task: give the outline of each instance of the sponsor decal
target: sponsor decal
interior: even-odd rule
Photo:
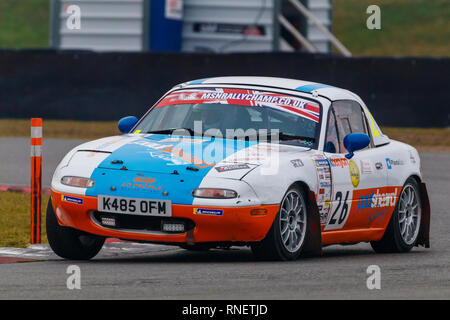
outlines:
[[[214,168],[219,172],[225,172],[235,170],[246,169],[250,169],[250,167],[246,164],[236,164],[232,165],[229,165],[217,167]]]
[[[391,158],[390,162],[391,166],[399,166],[404,165],[404,161],[402,160],[392,160]]]
[[[315,103],[296,97],[280,94],[254,90],[223,88],[209,88],[207,89],[187,89],[175,91],[167,95],[156,107],[163,107],[169,105],[192,103],[215,103],[239,105],[250,106],[260,106],[273,108],[290,113],[294,114],[301,117],[306,118],[318,123],[320,118],[320,107]]]
[[[355,188],[359,185],[360,179],[360,174],[359,169],[355,162],[352,160],[349,161],[349,166],[350,176],[352,184]]]
[[[315,166],[318,167],[329,167],[329,161],[326,159],[316,159],[315,161],[314,159]]]
[[[383,164],[381,162],[377,162],[376,164],[375,162],[375,166],[377,170],[379,170],[383,169]]]
[[[223,210],[215,209],[210,209],[194,208],[193,210],[193,214],[196,215],[207,215],[222,216],[223,214]]]
[[[372,173],[372,164],[370,160],[366,159],[367,160],[361,160],[361,166],[362,170],[361,170],[363,174],[368,174]]]
[[[292,165],[296,168],[301,167],[305,166],[304,165],[304,164],[301,159],[293,159],[295,160],[291,160]]]
[[[80,205],[84,204],[83,203],[83,199],[81,198],[74,197],[63,195],[61,197],[62,202],[63,201],[73,203]]]
[[[368,218],[371,223],[378,219],[378,222],[382,222],[385,216],[392,212],[395,206],[398,193],[399,189],[398,187],[381,187],[383,188],[369,189],[359,190],[355,190],[353,194],[354,199],[357,199],[357,203],[355,211],[355,215],[365,214]]]
[[[159,191],[163,187],[155,185],[154,186],[154,182],[156,182],[156,178],[136,176],[133,180],[133,182],[126,182],[122,183],[121,187],[130,188],[136,188],[141,189],[154,190]]]
[[[203,100],[239,100],[254,101],[272,104],[277,104],[296,107],[303,108],[307,103],[305,100],[297,99],[293,97],[274,95],[267,93],[262,92],[260,93],[244,93],[222,92],[210,92],[206,93],[203,93],[200,99]]]
[[[387,169],[392,169],[392,166],[397,166],[404,165],[404,161],[402,160],[393,160],[389,158],[386,158]]]
[[[386,163],[387,169],[390,169],[388,170],[392,169],[391,162],[392,161],[388,158],[386,158]]]
[[[345,158],[334,158],[336,159],[330,158],[332,159],[329,159],[331,163],[331,166],[335,167],[339,167],[344,168],[346,166],[348,166],[348,160]]]
[[[320,183],[320,187],[322,188],[326,188],[331,187],[331,184],[329,182],[325,182],[321,181]]]
[[[332,194],[332,185],[331,176],[330,163],[327,158],[321,155],[314,155],[310,158],[312,158],[316,167],[318,182],[317,180],[318,190],[316,198],[318,206],[320,217],[320,224],[326,224],[330,210],[330,201]]]
[[[135,182],[148,183],[152,183],[156,182],[156,179],[155,178],[143,177],[138,177],[140,176],[136,177],[132,180]]]

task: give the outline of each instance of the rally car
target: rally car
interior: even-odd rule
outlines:
[[[206,250],[210,248],[237,246],[250,246],[256,257],[263,259],[292,260],[303,254],[319,254],[326,245],[369,242],[376,252],[406,252],[419,245],[429,247],[430,210],[428,196],[420,171],[420,160],[417,150],[411,146],[391,139],[384,135],[363,101],[353,92],[327,85],[297,80],[263,77],[219,77],[192,81],[175,86],[168,92],[140,118],[129,116],[121,119],[117,125],[123,134],[85,143],[71,150],[56,168],[51,185],[51,196],[46,217],[48,242],[56,254],[67,259],[90,259],[98,253],[107,237],[112,237],[132,241],[176,245],[189,250]]]

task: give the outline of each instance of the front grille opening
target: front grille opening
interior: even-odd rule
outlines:
[[[184,233],[195,228],[195,223],[191,220],[186,218],[170,217],[139,216],[137,215],[121,214],[100,212],[97,211],[93,213],[93,218],[98,225],[113,229],[124,229],[140,231],[155,231],[167,233],[172,233],[166,230],[163,230],[163,220],[165,223],[184,224]]]

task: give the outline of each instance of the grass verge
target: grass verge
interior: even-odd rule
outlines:
[[[445,40],[450,38],[450,29],[447,24],[450,19],[450,3],[446,0],[333,0],[333,32],[340,41],[351,51],[354,56],[415,56],[448,57],[450,50],[450,42]],[[381,13],[381,30],[369,30],[365,24],[369,16],[366,12],[369,5],[379,5]]]
[[[450,128],[405,128],[385,127],[381,128],[383,133],[387,135],[392,139],[406,143],[411,145],[421,151],[441,151],[450,152]]]
[[[47,48],[49,43],[50,0],[0,0],[0,48],[18,49],[27,48]]]
[[[30,194],[11,192],[0,192],[0,247],[26,247],[30,242]],[[49,199],[49,195],[42,195],[42,218],[41,237],[42,243],[47,243],[45,224],[45,215],[47,204]]]
[[[43,119],[43,136],[49,138],[80,139],[93,139],[120,134],[117,127],[117,122],[113,121],[80,121],[58,120],[47,120]],[[20,119],[0,119],[0,137],[30,137],[30,120]]]

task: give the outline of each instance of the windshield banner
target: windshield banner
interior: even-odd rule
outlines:
[[[179,104],[194,104],[213,103],[239,105],[246,106],[267,107],[291,113],[308,119],[318,123],[320,116],[320,109],[319,105],[310,101],[297,97],[282,94],[253,90],[225,88],[202,88],[200,89],[191,89],[175,91],[169,94],[163,99],[159,103],[156,107],[160,107]]]

